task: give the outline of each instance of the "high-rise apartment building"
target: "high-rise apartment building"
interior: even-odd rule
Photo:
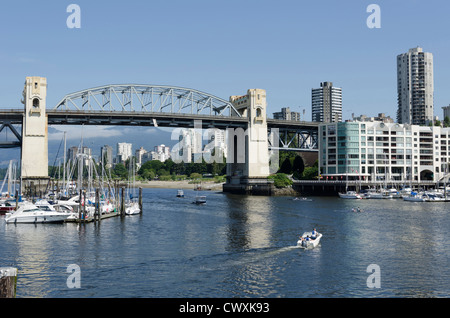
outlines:
[[[334,87],[332,82],[323,82],[320,84],[320,88],[312,89],[312,121],[329,123],[332,122],[342,122],[342,88]]]
[[[423,52],[422,48],[418,47],[409,50],[408,52],[397,56],[397,80],[398,102],[397,119],[398,123],[407,124],[424,125],[433,120],[433,94],[434,90],[433,75],[433,57],[432,53]]]
[[[117,143],[117,162],[124,162],[129,158],[132,156],[132,144],[130,143]]]
[[[447,176],[450,171],[450,164],[449,160],[450,128],[392,123],[385,123],[380,121],[364,122],[349,122],[320,124],[319,129],[319,167],[321,176],[342,180],[356,180],[360,179],[372,181],[378,181],[383,180],[388,182],[392,180],[403,181],[430,181],[437,182]]]
[[[276,119],[283,120],[287,120],[300,121],[300,113],[298,112],[291,111],[289,107],[284,107],[286,108],[281,108],[281,112],[277,112],[273,113],[273,118]]]
[[[445,117],[449,117],[450,119],[450,105],[448,106],[442,107],[443,111],[443,117],[444,115],[443,119],[445,119]]]
[[[100,162],[102,162],[107,169],[111,168],[112,167],[113,159],[113,151],[112,147],[108,145],[103,145],[105,146],[101,147],[101,155]]]

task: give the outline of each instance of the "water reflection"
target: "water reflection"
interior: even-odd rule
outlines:
[[[271,245],[272,221],[271,213],[273,212],[270,197],[240,196],[229,196],[233,198],[228,201],[228,228],[227,232],[228,246],[229,250],[241,250],[253,248],[259,248],[266,247]]]
[[[15,263],[20,264],[19,271],[20,279],[17,284],[18,295],[23,292],[25,296],[34,297],[45,297],[50,289],[51,279],[49,273],[50,270],[58,266],[58,259],[52,255],[53,245],[54,240],[63,233],[64,225],[60,225],[40,224],[21,224],[17,225],[11,224],[5,224],[5,231],[8,231],[8,236],[14,236],[16,242]]]

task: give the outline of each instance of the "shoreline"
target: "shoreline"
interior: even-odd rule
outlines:
[[[141,182],[137,181],[135,184],[136,187],[149,188],[156,188],[179,189],[189,189],[194,190],[198,183],[194,184],[195,183],[188,183],[191,182],[186,180],[178,181],[165,181],[154,180],[146,182]],[[202,190],[207,190],[222,191],[223,187],[223,183],[216,183],[211,181],[209,182],[202,182],[201,184]]]

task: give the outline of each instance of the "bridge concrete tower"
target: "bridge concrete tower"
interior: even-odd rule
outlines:
[[[269,173],[269,156],[268,137],[266,107],[266,91],[262,89],[249,89],[246,95],[238,96],[231,96],[230,101],[241,116],[248,118],[248,125],[245,131],[241,128],[233,129],[228,129],[227,164],[227,181],[223,189],[226,192],[253,194],[263,194],[270,195],[272,187],[272,182],[268,180]]]
[[[48,174],[48,119],[46,113],[47,80],[43,77],[27,77],[25,83],[23,94],[24,113],[22,129],[21,171],[22,181],[22,191],[27,190],[32,192],[34,191],[38,194],[40,190],[45,190],[49,179]]]

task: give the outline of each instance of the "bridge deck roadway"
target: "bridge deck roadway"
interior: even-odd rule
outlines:
[[[167,113],[133,112],[125,111],[127,112],[86,111],[46,110],[49,125],[109,125],[113,126],[117,125],[136,126],[153,126],[155,119],[157,126],[165,127],[181,127],[194,128],[194,120],[198,120],[202,122],[202,128],[208,128],[213,127],[221,129],[230,128],[246,127],[248,119],[240,117],[218,116],[177,113]],[[317,130],[319,123],[313,122],[305,122],[267,119],[268,128],[274,128],[298,130]],[[24,110],[20,109],[0,109],[0,122],[8,122],[12,124],[22,124]]]

